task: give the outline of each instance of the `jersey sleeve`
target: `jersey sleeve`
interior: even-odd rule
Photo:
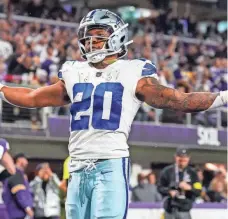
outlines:
[[[74,61],[66,61],[61,67],[58,73],[58,78],[63,81],[65,80],[65,76],[68,71],[70,71],[70,70],[74,64],[76,62]]]
[[[157,70],[156,66],[149,60],[145,59],[138,59],[143,62],[140,66],[139,73],[139,81],[141,78],[148,77],[152,77],[158,79]]]
[[[12,194],[15,196],[15,199],[18,205],[23,209],[24,209],[27,207],[31,207],[33,206],[32,201],[31,195],[29,191],[26,187],[22,173],[18,172],[15,172],[17,173],[13,175],[8,178],[8,185]]]
[[[149,60],[145,59],[141,58],[143,59],[134,60],[135,68],[135,83],[133,87],[133,96],[136,101],[140,103],[143,103],[135,96],[137,85],[139,80],[146,77],[154,78],[158,80],[159,79],[157,73],[157,69],[155,65]]]
[[[4,139],[0,139],[0,160],[1,160],[4,154],[9,148],[9,143]]]

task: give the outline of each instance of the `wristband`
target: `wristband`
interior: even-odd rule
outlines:
[[[0,99],[1,99],[9,103],[6,99],[3,92],[1,91],[1,87],[0,89]]]
[[[5,100],[5,98],[4,94],[1,90],[5,85],[0,83],[0,100],[1,99]]]
[[[224,105],[228,103],[228,91],[220,91],[218,96],[216,98],[213,103],[208,109],[209,111],[209,109],[213,109]]]

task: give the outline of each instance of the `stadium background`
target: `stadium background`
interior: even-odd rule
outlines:
[[[130,23],[130,35],[135,42],[130,48],[126,58],[130,59],[143,57],[151,60],[157,65],[159,77],[162,84],[188,92],[201,91],[215,91],[227,89],[227,9],[227,2],[222,0],[191,0],[187,1],[151,0],[141,0],[109,1],[105,0],[89,1],[70,1],[58,0],[54,1],[30,0],[8,0],[0,2],[0,53],[0,82],[16,86],[38,87],[56,82],[58,69],[65,60],[81,60],[77,44],[76,30],[80,20],[89,10],[97,8],[107,8],[116,12],[126,21]],[[137,186],[137,173],[147,173],[151,171],[158,177],[161,169],[172,162],[175,148],[183,145],[191,149],[191,164],[205,172],[205,178],[208,172],[227,171],[227,107],[204,113],[190,114],[175,113],[164,110],[156,110],[144,104],[136,116],[129,139],[132,164],[131,187]],[[19,152],[24,152],[30,160],[27,173],[30,180],[34,177],[35,167],[41,162],[46,161],[50,163],[52,169],[62,178],[63,162],[68,155],[67,147],[68,135],[69,113],[68,106],[59,108],[48,108],[35,110],[21,109],[0,101],[0,138],[6,138],[10,143],[10,153],[13,155]],[[214,170],[207,169],[208,163],[214,163]],[[213,177],[209,179],[204,179],[204,183],[209,184]],[[27,67],[32,63],[32,68]]]

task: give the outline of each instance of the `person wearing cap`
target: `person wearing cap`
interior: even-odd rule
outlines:
[[[33,201],[32,194],[30,190],[29,184],[26,174],[25,176],[25,171],[28,165],[28,161],[26,157],[23,153],[18,153],[20,154],[15,155],[14,160],[16,168],[16,173],[5,180],[3,188],[3,195],[2,195],[9,217],[9,219],[22,219],[27,218],[32,219],[34,214],[32,209],[33,205]]]
[[[8,153],[9,147],[9,142],[7,140],[0,138],[0,162],[4,168],[1,168],[2,170],[0,174],[0,181],[2,181],[6,178],[16,173],[16,169],[12,158],[10,154]]]
[[[164,211],[165,209],[164,219],[191,219],[190,211],[195,200],[198,195],[199,197],[202,187],[202,186],[198,178],[197,173],[193,168],[189,166],[190,156],[188,150],[182,147],[181,148],[177,148],[175,156],[175,163],[171,165],[164,168],[161,173],[158,184],[158,190],[164,198]]]

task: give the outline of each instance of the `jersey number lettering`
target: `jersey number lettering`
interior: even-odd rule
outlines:
[[[71,131],[81,130],[85,130],[89,128],[90,117],[92,116],[91,121],[92,126],[94,129],[115,130],[119,128],[121,114],[122,108],[122,98],[124,89],[121,83],[113,83],[101,83],[94,88],[94,85],[91,83],[78,83],[73,86],[73,94],[74,102],[71,107],[70,111],[72,116],[71,123]]]

